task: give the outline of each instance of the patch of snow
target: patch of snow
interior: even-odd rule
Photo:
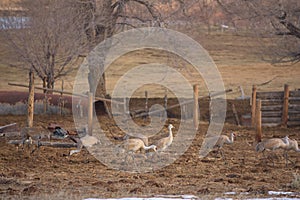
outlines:
[[[295,193],[291,192],[279,191],[269,191],[268,194],[271,195],[292,195]]]
[[[285,197],[281,198],[250,198],[245,200],[291,200],[300,199],[298,198],[288,198]]]
[[[249,192],[241,192],[240,195],[249,195],[251,193]]]
[[[159,197],[143,198],[137,198],[133,197],[127,198],[111,199],[89,198],[84,200],[174,200],[191,199],[199,199],[199,197],[192,195],[161,195],[160,197],[158,196]]]
[[[223,194],[228,195],[236,195],[236,192],[226,192]]]

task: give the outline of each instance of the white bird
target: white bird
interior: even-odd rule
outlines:
[[[224,153],[222,149],[222,148],[224,144],[233,144],[234,142],[234,137],[236,136],[234,132],[232,132],[231,134],[230,132],[230,137],[229,137],[226,135],[214,136],[206,139],[207,141],[205,142],[210,143],[210,141],[214,141],[218,140],[217,141],[213,147],[215,149],[217,149],[217,152],[220,152],[223,159],[224,161],[225,159]]]
[[[298,142],[294,139],[287,138],[289,137],[287,136],[283,138],[282,139],[286,144],[288,140],[288,145],[284,148],[285,152],[284,154],[286,161],[286,167],[288,163],[289,160],[291,163],[295,163],[289,159],[288,156],[288,151],[292,150],[296,152],[300,152],[300,150],[298,146]]]
[[[262,152],[265,157],[264,151],[265,153],[265,150],[269,150],[274,151],[280,149],[286,150],[289,146],[289,139],[287,136],[284,138],[276,138],[266,139],[258,143],[255,148],[256,152]],[[273,165],[274,167],[274,163],[273,161]]]
[[[171,124],[170,123],[168,127],[169,133],[169,135],[168,136],[157,141],[155,144],[159,150],[163,151],[164,150],[169,147],[172,143],[173,141],[173,137],[172,128],[173,128],[175,127]]]

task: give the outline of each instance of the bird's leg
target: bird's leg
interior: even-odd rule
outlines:
[[[32,154],[36,151],[37,151],[40,152],[38,151],[41,145],[40,139],[41,141],[41,136],[39,136],[37,141],[37,145],[36,148],[33,149],[30,154]]]
[[[267,164],[267,159],[268,159],[265,153],[265,151],[261,152],[263,153],[263,157],[264,157],[265,164]]]
[[[213,156],[215,162],[218,158],[219,150],[221,149],[217,148],[218,149],[214,149],[210,152],[213,153]]]
[[[286,168],[288,165],[288,155],[286,150],[284,153],[285,162]]]
[[[218,157],[219,152],[220,154],[220,147],[219,147],[214,151],[216,152],[215,155],[215,161]]]
[[[137,167],[133,153],[134,152],[128,152],[128,153],[125,158],[125,161],[127,165],[127,168],[129,166],[128,157],[129,156],[130,156],[136,169],[138,169],[138,167]]]
[[[288,158],[288,153],[289,152],[285,151],[284,155],[286,162],[286,168],[288,165],[288,161],[290,161],[294,166],[295,164],[295,162],[294,162]]]
[[[226,158],[222,149],[220,149],[220,151],[223,161],[224,159],[225,164],[227,164],[227,162]]]
[[[272,166],[275,167],[275,161],[274,163],[275,153],[273,151],[273,155],[272,153],[271,157],[269,157],[269,160],[273,161],[272,162]]]
[[[22,150],[23,152],[25,150],[24,146],[25,148],[25,143],[26,139],[24,136],[21,141]]]

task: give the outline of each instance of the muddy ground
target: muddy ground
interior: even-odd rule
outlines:
[[[10,138],[4,136],[0,138],[0,197],[7,199],[23,198],[32,199],[42,198],[53,199],[79,199],[91,197],[105,198],[116,197],[152,197],[158,195],[172,195],[191,194],[207,199],[229,196],[231,195],[223,193],[234,191],[238,194],[233,198],[268,196],[267,191],[290,191],[299,192],[300,185],[295,182],[294,174],[299,176],[300,162],[299,153],[289,152],[290,159],[296,164],[289,163],[287,168],[281,151],[276,152],[276,157],[271,153],[267,153],[268,157],[272,157],[275,165],[269,160],[264,160],[261,154],[256,153],[252,144],[254,140],[255,130],[251,128],[237,126],[229,121],[224,125],[223,134],[228,134],[233,131],[237,134],[236,141],[231,145],[225,145],[224,150],[226,157],[226,162],[212,152],[204,159],[198,158],[201,145],[208,126],[207,122],[201,121],[196,136],[188,150],[173,163],[161,169],[145,173],[133,173],[112,169],[106,166],[93,157],[86,149],[72,156],[68,156],[70,149],[64,149],[48,147],[42,147],[31,155],[28,149],[23,150],[7,143]],[[39,115],[34,118],[34,127],[38,130],[42,130],[52,121],[62,125],[66,130],[75,130],[73,116]],[[276,128],[263,128],[264,138],[289,136],[300,141],[300,128]],[[98,116],[101,125],[108,133],[107,137],[112,141],[114,136],[121,136],[125,134],[115,127],[115,122],[105,116]],[[18,130],[26,125],[26,116],[0,116],[0,126],[14,122],[18,122]],[[169,117],[168,122],[173,123],[175,127],[174,134],[176,138],[176,130],[179,126],[180,120]],[[166,125],[162,132],[167,133]],[[118,144],[119,140],[114,142]]]

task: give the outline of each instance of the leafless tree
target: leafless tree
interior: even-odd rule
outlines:
[[[162,16],[163,9],[163,5],[167,6],[167,10],[171,16],[179,10],[183,10],[183,6],[184,2],[181,0],[158,1],[142,0],[78,0],[79,4],[83,11],[82,13],[89,13],[85,17],[85,21],[84,25],[87,36],[90,43],[90,47],[92,48],[100,42],[113,35],[127,28],[133,28],[145,26],[162,26],[164,21],[169,16]],[[95,92],[98,96],[106,96],[105,77],[104,72],[102,77],[93,76],[100,73],[96,71],[97,69],[90,68],[89,78],[90,90],[91,92]],[[173,4],[176,4],[175,9],[170,9]]]
[[[232,20],[236,21],[237,23],[242,22],[251,30],[263,38],[267,37],[272,45],[270,45],[268,51],[264,51],[264,53],[272,63],[296,63],[300,61],[300,51],[299,47],[300,43],[300,2],[296,0],[270,0],[266,1],[260,0],[251,0],[247,1],[241,0],[216,0],[227,14],[231,16]]]
[[[217,10],[217,6],[215,2],[210,0],[199,0],[197,4],[196,4],[198,9],[199,17],[207,27],[208,31],[209,34],[211,30],[211,27],[212,21],[215,16]]]
[[[1,22],[1,26],[6,28],[4,36],[4,42],[10,50],[12,55],[13,63],[19,62],[28,69],[32,69],[36,73],[39,78],[43,80],[47,88],[53,88],[56,79],[66,75],[74,68],[73,64],[77,57],[85,46],[84,44],[83,29],[80,28],[81,25],[78,19],[80,16],[77,8],[73,5],[71,0],[24,0],[19,2],[19,6],[25,11],[19,16],[8,16],[3,20]]]
[[[28,69],[33,69],[38,76],[47,83],[47,88],[53,88],[55,80],[69,73],[73,68],[73,64],[78,56],[86,54],[99,43],[112,35],[125,29],[146,26],[163,26],[165,21],[174,19],[174,16],[186,16],[188,10],[192,8],[193,4],[198,1],[183,0],[98,0],[21,0],[18,5],[24,10],[22,17],[23,21],[13,19],[5,21],[6,25],[13,26],[18,22],[18,27],[6,30],[5,43],[13,50],[14,59],[25,64]],[[94,71],[99,69],[90,68],[89,78],[90,90],[98,96],[106,96],[105,76],[99,77],[96,75],[101,73]]]

